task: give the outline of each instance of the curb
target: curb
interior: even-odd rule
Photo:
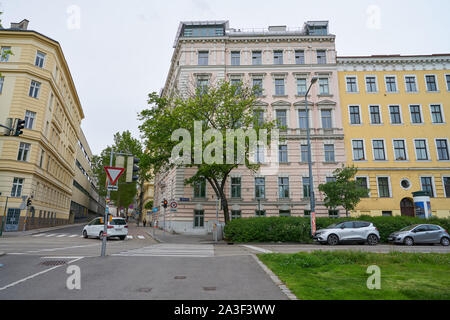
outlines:
[[[85,225],[87,223],[80,223],[78,224],[73,224],[61,226],[46,228],[29,230],[27,231],[20,231],[7,233],[3,233],[4,236],[17,237],[24,236],[33,235],[46,232],[62,229],[69,227],[73,227]]]
[[[151,238],[159,243],[164,243],[164,241],[163,241],[156,236],[156,235],[154,236],[151,231],[146,231],[147,233]]]
[[[263,270],[279,288],[289,299],[290,300],[299,300],[281,280],[264,264],[262,263],[256,255],[252,254],[251,256],[253,257],[258,264]]]

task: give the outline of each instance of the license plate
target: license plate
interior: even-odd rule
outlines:
[[[120,228],[116,228],[116,231],[122,231],[124,229]]]

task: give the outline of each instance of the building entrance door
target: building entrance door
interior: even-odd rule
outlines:
[[[19,225],[20,214],[21,210],[19,209],[13,209],[9,208],[7,212],[7,216],[6,220],[5,229],[6,232],[11,232],[18,231]]]
[[[413,200],[409,199],[410,198],[406,198],[401,201],[401,215],[404,216],[415,217],[415,210]]]

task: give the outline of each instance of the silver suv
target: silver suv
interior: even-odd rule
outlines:
[[[411,246],[415,244],[440,244],[444,246],[449,246],[450,237],[446,230],[439,226],[435,225],[421,224],[423,225],[412,225],[404,228],[397,232],[393,233],[388,237],[388,241],[398,244],[404,244],[408,246]]]
[[[380,235],[377,229],[373,224],[369,222],[357,221],[352,221],[348,222],[344,222],[332,225],[324,229],[318,230],[312,239],[322,244],[337,245],[343,242],[353,242],[366,243],[370,245],[377,245],[380,240]]]

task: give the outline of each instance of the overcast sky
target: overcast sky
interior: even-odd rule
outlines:
[[[330,20],[330,33],[336,34],[338,55],[411,54],[450,53],[450,0],[323,0],[319,1],[285,0],[272,1],[266,0],[167,0],[163,1],[139,0],[0,0],[0,11],[4,11],[3,26],[8,28],[11,22],[18,22],[25,18],[31,21],[28,28],[44,34],[60,43],[70,68],[85,114],[82,126],[91,148],[95,155],[112,142],[113,133],[130,129],[135,137],[139,137],[137,113],[146,107],[146,99],[149,92],[158,91],[163,87],[170,64],[176,32],[180,21],[205,20],[229,20],[231,28],[264,28],[270,25],[286,25],[291,28],[301,27],[306,20]]]

